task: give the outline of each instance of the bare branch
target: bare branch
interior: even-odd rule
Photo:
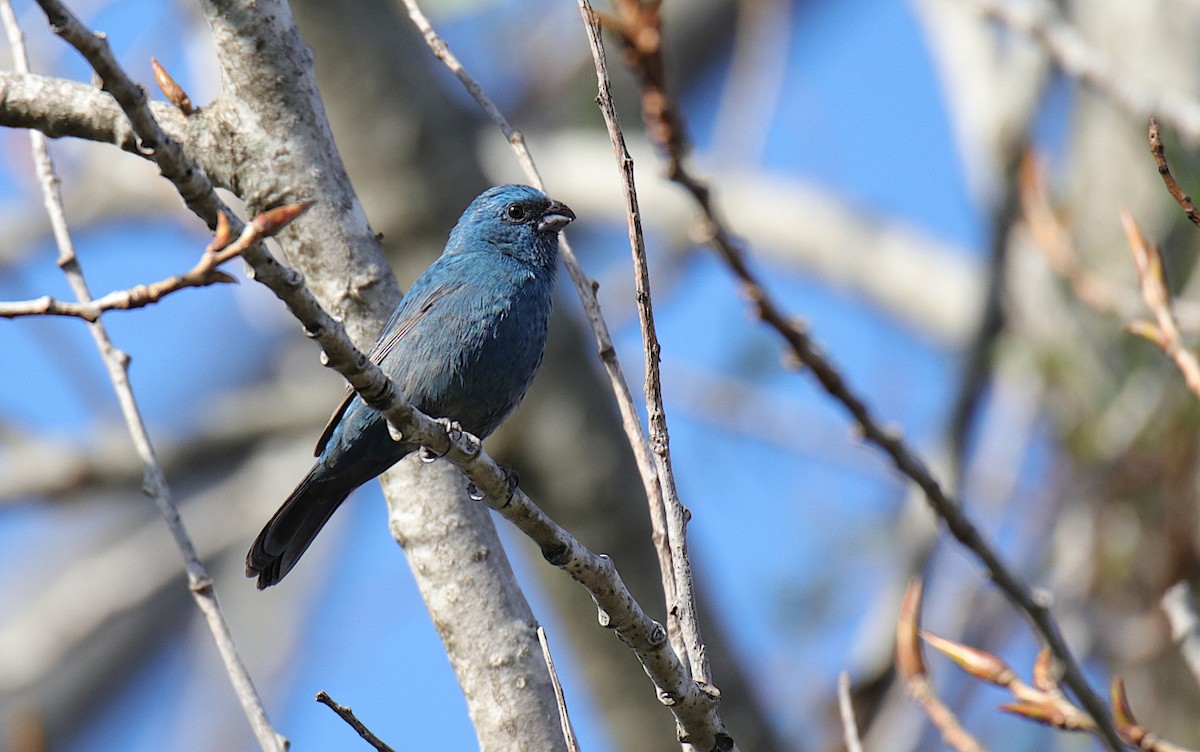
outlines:
[[[540,625],[536,631],[543,657],[550,675],[559,712],[560,722],[568,752],[579,752],[579,747],[569,716],[562,687],[557,674],[545,631]]]
[[[341,705],[335,701],[323,690],[318,692],[315,699],[332,710],[349,725],[366,741],[379,752],[395,752],[392,748],[381,740],[362,723],[353,713],[350,707]]]
[[[984,747],[962,726],[957,717],[937,696],[928,675],[921,647],[920,632],[920,617],[922,608],[923,582],[915,577],[910,582],[905,592],[897,624],[895,665],[908,693],[922,708],[936,727],[941,731],[943,740],[959,752],[986,752]]]
[[[676,597],[662,492],[650,449],[627,381],[624,375],[597,297],[598,283],[589,277],[578,262],[564,234],[560,238],[561,256],[579,296],[595,337],[599,356],[609,378],[621,417],[622,425],[634,455],[646,495],[665,596],[668,603],[673,603]],[[458,79],[504,135],[531,185],[543,189],[544,184],[522,134],[515,130],[473,77],[457,59],[444,41],[439,37],[415,0],[402,0],[409,16],[433,53]]]
[[[750,267],[745,251],[719,213],[709,187],[690,172],[686,159],[690,148],[680,117],[666,89],[660,20],[656,4],[642,5],[640,0],[619,0],[619,17],[611,24],[626,48],[626,60],[642,86],[643,110],[648,126],[666,157],[668,177],[687,190],[701,214],[706,239],[740,283],[758,318],[778,333],[794,357],[810,371],[825,391],[849,413],[865,440],[882,450],[901,473],[913,481],[924,493],[931,507],[946,524],[952,535],[979,559],[991,578],[1017,608],[1024,612],[1065,667],[1065,680],[1100,727],[1101,736],[1113,752],[1120,752],[1122,743],[1103,702],[1090,686],[1066,643],[1047,605],[1035,596],[1030,588],[999,556],[966,515],[957,499],[948,494],[920,457],[897,432],[880,425],[867,403],[849,387],[841,373],[816,345],[804,324],[789,317],[773,300]]]
[[[132,438],[144,465],[143,491],[154,499],[183,557],[190,590],[206,621],[246,716],[264,750],[281,752],[288,748],[288,741],[271,726],[252,681],[237,651],[228,625],[225,621],[211,580],[180,517],[151,443],[127,374],[129,357],[114,346],[103,324],[94,320],[89,327],[107,369]],[[91,295],[76,255],[63,210],[58,180],[42,132],[31,130],[30,135],[35,163],[47,211],[50,217],[59,251],[58,263],[80,303],[90,303]],[[0,0],[0,9],[19,70],[27,73],[28,66],[20,30],[7,0]],[[82,26],[63,6],[50,0],[43,0],[42,5],[56,30],[82,32]],[[149,118],[143,95],[142,107]]]
[[[655,327],[645,246],[634,176],[634,164],[626,146],[612,95],[598,17],[588,0],[579,0],[580,11],[587,30],[588,40],[596,71],[598,91],[597,102],[605,121],[621,178],[626,208],[629,238],[635,274],[635,295],[641,328],[645,358],[645,399],[650,428],[650,441],[662,490],[676,599],[668,604],[670,617],[678,621],[683,641],[675,648],[688,662],[693,679],[716,699],[720,696],[713,683],[698,622],[686,533],[688,514],[679,497],[671,464],[668,427],[662,397],[659,345]]]
[[[126,290],[113,292],[87,302],[63,302],[48,296],[29,301],[0,303],[0,317],[7,318],[34,315],[54,315],[79,317],[91,322],[97,321],[103,312],[116,309],[131,310],[159,302],[164,297],[185,288],[236,282],[234,278],[216,269],[223,263],[236,257],[266,237],[273,236],[309,208],[310,204],[285,205],[260,215],[251,223],[245,226],[241,235],[232,244],[228,235],[228,221],[224,212],[219,217],[217,237],[204,251],[196,265],[184,274],[173,276],[148,285],[142,285]]]
[[[1122,209],[1121,218],[1130,250],[1136,265],[1140,288],[1146,304],[1155,317],[1155,323],[1141,320],[1130,321],[1127,325],[1128,330],[1151,341],[1176,364],[1190,390],[1200,398],[1200,362],[1195,354],[1183,346],[1166,279],[1161,251],[1157,244],[1149,243],[1129,210]]]
[[[1045,48],[1061,70],[1105,96],[1142,122],[1153,114],[1176,130],[1192,145],[1200,145],[1200,103],[1177,92],[1164,92],[1161,87],[1127,74],[1092,46],[1079,32],[1047,10],[1030,2],[1009,2],[1005,0],[970,0],[970,4],[986,17],[999,21],[1015,31],[1030,36]]]
[[[839,712],[843,728],[843,737],[847,752],[864,752],[855,717],[850,693],[851,685],[848,673],[844,671],[839,674],[837,689]]]
[[[138,142],[128,119],[110,94],[94,86],[54,77],[38,75],[23,71],[0,71],[0,126],[35,129],[52,138],[71,137],[105,143],[111,143],[128,152],[147,158],[138,148]],[[185,128],[180,114],[164,103],[149,103],[154,116],[178,137]]]
[[[1165,149],[1160,133],[1156,117],[1150,117],[1149,122],[1149,144],[1159,172],[1169,192],[1184,211],[1190,221],[1200,227],[1200,213],[1191,197],[1183,191],[1171,172],[1166,160]]]
[[[1015,701],[1001,705],[1001,710],[1061,730],[1099,734],[1096,722],[1087,714],[1072,704],[1061,690],[1054,674],[1054,660],[1050,652],[1044,648],[1039,654],[1033,668],[1033,685],[1023,682],[1006,663],[994,654],[940,637],[927,632],[921,632],[923,639],[955,662],[960,668],[975,678],[1007,689]],[[1140,725],[1134,717],[1125,693],[1123,679],[1114,676],[1111,689],[1111,702],[1115,725],[1124,743],[1135,749],[1147,752],[1187,752],[1180,747],[1162,739]]]

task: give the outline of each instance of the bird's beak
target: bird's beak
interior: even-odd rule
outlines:
[[[537,227],[538,232],[559,232],[577,217],[572,210],[563,203],[552,200],[547,207],[538,222]]]

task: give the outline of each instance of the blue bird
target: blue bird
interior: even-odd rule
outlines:
[[[483,192],[469,205],[451,232],[442,255],[415,281],[387,323],[369,355],[414,406],[430,416],[455,420],[466,430],[481,438],[489,436],[521,401],[542,360],[551,308],[551,294],[558,258],[558,233],[576,217],[568,207],[531,187],[505,184]],[[256,577],[259,590],[276,584],[290,571],[337,508],[351,492],[417,449],[419,445],[391,439],[383,414],[369,407],[351,388],[338,406],[317,443],[316,463],[259,534],[247,555],[247,577]]]

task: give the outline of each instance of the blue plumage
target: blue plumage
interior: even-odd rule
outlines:
[[[522,399],[541,362],[551,306],[551,293],[558,257],[558,232],[575,217],[569,208],[528,186],[508,185],[488,189],[470,204],[452,231],[442,255],[414,283],[383,330],[370,354],[412,404],[428,415],[456,420],[464,429],[482,438],[493,432]],[[392,441],[382,415],[365,404],[353,391],[348,391],[318,442],[316,464],[263,529],[247,555],[247,576],[257,577],[259,589],[276,584],[290,571],[334,511],[354,489],[375,477],[417,448],[414,444]]]

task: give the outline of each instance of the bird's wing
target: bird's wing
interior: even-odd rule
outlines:
[[[414,299],[412,305],[402,305],[387,325],[369,355],[370,360],[379,366],[395,346],[430,309],[442,298],[461,286],[461,284],[449,283],[435,287],[423,296],[415,290],[410,290],[409,297],[415,292],[420,300]],[[356,393],[353,387],[348,386],[341,400],[328,421],[316,445],[314,456],[320,457],[333,433],[352,401]]]

